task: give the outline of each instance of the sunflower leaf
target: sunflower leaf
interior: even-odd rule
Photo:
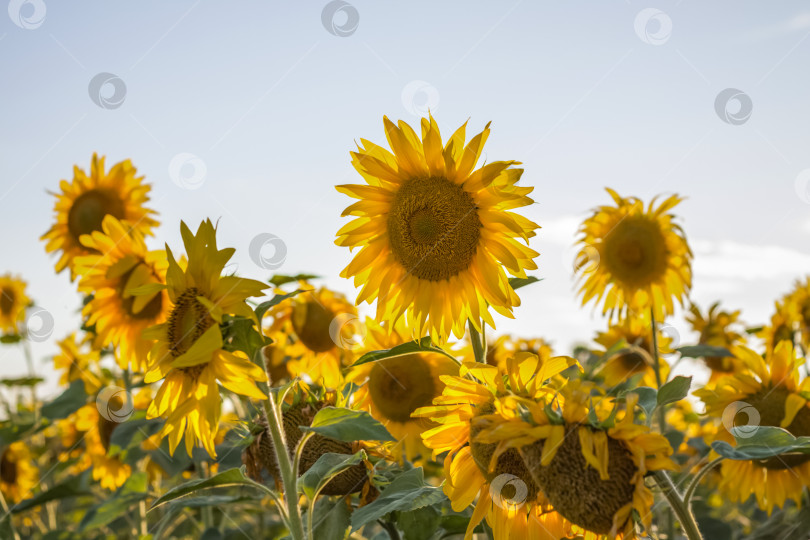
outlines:
[[[333,478],[345,470],[350,468],[362,462],[366,457],[365,451],[361,450],[353,455],[346,454],[330,453],[326,453],[320,456],[316,462],[303,474],[299,480],[299,489],[311,500],[315,499],[315,494],[320,490]]]
[[[70,385],[63,393],[53,400],[43,405],[41,412],[42,416],[51,420],[60,419],[65,418],[83,406],[88,401],[83,380],[75,380]]]
[[[245,476],[245,467],[231,469],[218,474],[212,477],[205,479],[191,481],[171,489],[166,492],[152,504],[150,511],[168,502],[204,489],[221,487],[240,486],[245,486],[254,487],[263,491],[268,491],[268,488],[260,484]]]
[[[360,440],[391,441],[396,440],[381,423],[372,417],[368,412],[344,408],[324,407],[317,412],[310,426],[299,426],[303,432],[314,432],[326,437],[349,442]]]
[[[421,352],[429,352],[442,354],[451,358],[455,361],[457,360],[441,348],[433,345],[429,335],[418,340],[410,341],[396,346],[389,349],[371,351],[361,356],[353,365],[353,367],[380,360]]]
[[[662,406],[679,401],[687,396],[691,385],[692,377],[676,376],[673,379],[661,386],[657,394],[657,406]]]
[[[21,377],[17,378],[8,378],[0,379],[0,384],[9,387],[23,386],[24,387],[31,387],[36,385],[44,381],[44,379],[40,377]]]
[[[261,303],[254,310],[258,321],[261,321],[266,312],[273,307],[285,300],[293,297],[305,291],[301,289],[299,289],[287,294],[276,294],[269,300]]]
[[[310,509],[307,511],[313,511],[313,526],[312,537],[321,540],[345,540],[350,535],[350,525],[351,507],[341,498],[336,498],[323,497],[318,499],[314,506],[314,510]],[[308,518],[305,514],[303,518]]]
[[[269,279],[269,283],[277,287],[281,286],[288,283],[300,281],[307,281],[318,278],[321,276],[310,274],[303,274],[291,275],[275,274]]]
[[[735,436],[736,443],[735,447],[723,441],[716,441],[712,444],[712,448],[723,457],[734,460],[758,460],[769,459],[782,454],[795,453],[810,454],[810,436],[795,437],[785,429],[773,426],[736,426],[731,429],[731,433]]]
[[[351,519],[352,529],[356,530],[367,524],[393,512],[407,512],[445,501],[446,497],[441,488],[429,485],[424,482],[422,467],[409,470],[396,477],[382,492],[378,498],[371,503],[354,511]]]
[[[0,337],[0,343],[5,344],[14,344],[20,342],[22,339],[21,335],[17,334],[6,334],[1,336]]]
[[[106,498],[99,504],[90,509],[84,516],[78,529],[83,532],[104,526],[124,514],[133,506],[140,501],[146,498],[147,494],[148,481],[146,472],[136,472],[130,476],[122,486],[110,497]]]
[[[543,279],[532,276],[525,278],[521,278],[511,277],[508,281],[513,290],[516,290],[523,287],[540,281]]]
[[[89,485],[90,481],[90,471],[85,471],[79,475],[73,476],[49,489],[21,502],[14,505],[10,511],[15,514],[54,500],[69,498],[74,499],[81,496],[88,495],[93,495]]]
[[[675,350],[683,357],[690,358],[713,357],[733,357],[733,354],[727,349],[723,347],[719,347],[700,344],[696,345],[679,347]]]

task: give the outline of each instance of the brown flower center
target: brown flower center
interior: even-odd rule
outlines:
[[[2,287],[0,290],[0,313],[7,316],[12,314],[16,298],[15,292],[12,288],[8,287]]]
[[[411,418],[411,413],[420,407],[430,405],[437,392],[429,365],[418,353],[404,356],[385,359],[375,362],[369,377],[368,386],[372,401],[376,407],[387,418],[393,421],[402,423],[416,420]]]
[[[18,476],[18,472],[16,463],[10,459],[8,450],[4,451],[0,460],[0,480],[5,483],[11,485],[15,484]]]
[[[403,184],[395,195],[388,218],[388,233],[392,252],[399,263],[407,270],[420,279],[435,281],[448,279],[467,269],[472,262],[480,239],[481,222],[478,215],[478,209],[471,195],[460,186],[442,177],[413,178]]]
[[[577,430],[579,426],[567,427],[565,436],[554,457],[547,466],[540,465],[544,440],[521,448],[520,452],[527,467],[536,482],[556,511],[573,523],[597,534],[609,534],[613,525],[613,519],[616,512],[628,503],[632,502],[635,486],[632,480],[637,470],[630,452],[618,441],[608,437],[608,480],[602,480],[597,470],[590,466],[584,458]]]
[[[73,203],[68,213],[67,223],[70,234],[78,241],[81,235],[102,230],[102,223],[105,215],[110,214],[119,219],[123,218],[125,214],[124,203],[118,196],[109,191],[101,189],[92,189],[78,196]]]
[[[144,263],[139,263],[120,277],[116,290],[122,303],[122,307],[132,318],[142,320],[149,320],[154,319],[161,313],[163,305],[163,294],[159,293],[155,294],[148,302],[137,311],[135,311],[135,302],[139,297],[126,293],[129,280],[136,271],[143,268],[152,273],[151,267]]]
[[[171,355],[176,358],[186,353],[191,347],[215,322],[204,305],[197,300],[197,296],[201,296],[201,291],[194,286],[185,290],[177,299],[168,319],[168,338]],[[201,366],[193,366],[191,369]]]
[[[667,250],[665,238],[657,223],[644,216],[634,216],[626,218],[617,224],[607,235],[604,240],[603,255],[603,261],[608,271],[618,280],[627,285],[634,287],[642,287],[660,279],[665,275],[667,268]]]
[[[310,300],[302,303],[297,303],[293,309],[292,320],[293,329],[301,342],[308,348],[317,353],[328,351],[336,347],[330,332],[330,326],[335,316],[333,312],[314,300]]]

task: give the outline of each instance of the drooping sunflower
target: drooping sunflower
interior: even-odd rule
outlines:
[[[84,347],[85,341],[78,341],[74,332],[56,343],[61,351],[53,357],[55,370],[62,372],[59,382],[63,385],[67,385],[76,380],[82,380],[85,386],[85,390],[88,395],[93,395],[102,387],[102,381],[93,369],[99,364],[100,354],[98,350],[88,347]]]
[[[102,230],[103,216],[112,215],[147,235],[159,224],[153,217],[154,211],[144,206],[149,200],[150,185],[143,183],[144,176],[136,177],[136,169],[128,159],[114,165],[105,173],[105,158],[93,153],[89,175],[76,165],[72,182],[60,180],[61,193],[52,193],[57,199],[54,208],[57,222],[40,238],[47,241],[46,252],[62,251],[55,267],[58,273],[67,267],[71,269],[71,279],[75,278],[73,265],[74,257],[91,253],[92,250],[81,244],[81,236]]]
[[[424,458],[428,453],[421,439],[422,432],[437,426],[424,418],[412,418],[411,414],[418,408],[432,404],[434,399],[441,394],[444,388],[442,376],[459,374],[458,364],[448,357],[440,353],[414,353],[408,355],[384,359],[351,368],[345,381],[361,385],[354,394],[354,407],[367,411],[385,426],[399,442],[392,454],[396,456],[404,455],[410,462],[420,455]],[[410,332],[401,319],[393,328],[383,326],[368,317],[366,323],[367,332],[361,352],[388,349],[411,341]]]
[[[253,296],[261,296],[266,285],[255,280],[221,275],[224,267],[235,251],[232,247],[220,250],[216,246],[216,229],[210,220],[204,220],[195,234],[181,221],[181,231],[188,258],[187,268],[183,270],[174,257],[170,248],[166,247],[168,266],[166,278],[170,313],[168,320],[145,331],[144,338],[156,340],[149,354],[150,368],[145,377],[146,384],[163,380],[147,412],[148,418],[167,417],[160,436],[168,438],[172,454],[185,434],[186,451],[190,454],[195,443],[201,445],[211,456],[215,456],[214,441],[221,413],[220,384],[232,392],[257,399],[266,399],[264,394],[256,385],[256,381],[267,381],[265,370],[254,364],[240,351],[229,352],[224,349],[220,325],[225,314],[255,319],[255,314],[244,300]]]
[[[645,386],[656,387],[657,383],[654,367],[654,348],[652,340],[652,332],[648,317],[641,313],[639,316],[629,317],[618,323],[610,326],[607,331],[598,333],[594,341],[606,349],[601,354],[606,355],[611,348],[623,341],[626,342],[626,346],[614,352],[605,359],[605,363],[599,368],[598,372],[604,379],[606,386],[615,386],[635,375],[642,374],[641,384]],[[659,366],[662,382],[667,379],[669,372],[669,367],[667,363],[660,355],[671,353],[671,338],[664,334],[658,326],[657,344],[659,349]]]
[[[726,428],[732,426],[757,425],[782,427],[797,436],[810,436],[810,409],[806,396],[810,389],[810,379],[800,380],[799,367],[805,360],[796,357],[793,345],[788,341],[780,341],[772,351],[768,349],[765,357],[746,347],[736,347],[731,350],[744,366],[746,370],[722,377],[713,388],[704,388],[693,392],[705,403],[707,414],[724,423],[717,430],[716,438],[734,445],[734,438]],[[810,455],[783,455],[760,461],[724,460],[719,467],[722,477],[719,487],[722,494],[732,501],[744,502],[754,495],[760,509],[770,512],[777,506],[781,508],[788,498],[800,505],[804,486],[810,486]]]
[[[597,305],[603,302],[602,312],[622,319],[629,311],[635,314],[648,313],[653,307],[656,320],[662,320],[674,310],[673,299],[681,303],[691,287],[692,274],[691,265],[692,253],[682,229],[674,220],[674,215],[668,212],[683,200],[678,196],[673,194],[656,207],[656,196],[645,209],[643,201],[635,197],[623,198],[611,189],[606,188],[617,206],[600,206],[579,228],[580,259],[577,268],[584,305],[593,299]]]
[[[117,348],[115,357],[123,370],[130,366],[134,372],[146,371],[147,358],[152,342],[142,336],[143,330],[165,321],[168,315],[169,301],[165,287],[160,287],[164,283],[167,264],[163,251],[148,251],[141,232],[137,229],[111,215],[106,215],[102,222],[102,229],[81,237],[82,245],[91,251],[90,255],[75,257],[74,270],[79,277],[78,292],[94,295],[84,307],[83,312],[87,326],[93,326],[99,339],[99,347],[111,345]],[[151,289],[135,295],[133,290],[142,287]]]
[[[686,318],[691,325],[694,331],[699,332],[699,344],[729,349],[745,343],[745,338],[739,333],[734,330],[734,325],[739,324],[740,310],[730,312],[719,310],[719,302],[712,305],[704,317],[697,305],[692,304]],[[719,376],[735,372],[739,367],[739,362],[733,357],[704,357],[703,359],[707,367],[712,370],[711,382],[715,382]]]
[[[502,370],[506,369],[507,360],[513,357],[520,352],[527,352],[538,355],[542,361],[546,361],[552,357],[553,351],[552,347],[542,338],[521,338],[508,335],[501,335],[487,346],[487,364],[498,366]]]
[[[7,333],[17,333],[19,324],[25,320],[25,309],[31,302],[25,291],[27,283],[19,277],[15,277],[10,274],[6,274],[0,277],[0,332]]]
[[[511,538],[566,538],[570,532],[559,515],[547,507],[544,497],[525,466],[517,450],[507,451],[494,458],[494,445],[472,443],[477,430],[473,425],[476,419],[495,411],[498,397],[512,393],[528,397],[545,396],[554,391],[545,385],[548,380],[558,377],[558,373],[577,363],[570,357],[554,357],[543,363],[535,354],[519,353],[508,362],[508,368],[505,372],[494,366],[471,362],[464,362],[459,376],[442,376],[445,387],[441,396],[434,399],[434,405],[417,409],[412,416],[427,419],[440,425],[423,433],[424,444],[433,450],[434,458],[445,452],[444,468],[446,476],[443,489],[455,511],[461,511],[475,502],[475,509],[464,539],[470,540],[475,527],[485,518],[493,530],[496,540],[505,540]]]
[[[357,343],[353,333],[359,330],[359,321],[356,308],[341,294],[325,288],[314,290],[308,283],[301,283],[301,289],[311,289],[273,307],[268,313],[273,319],[269,332],[278,335],[282,334],[288,336],[280,345],[288,358],[286,362],[287,369],[292,376],[306,375],[314,382],[330,388],[336,388],[341,384],[342,376],[341,370],[353,362],[353,350]]]
[[[528,239],[535,235],[536,224],[511,210],[532,204],[529,194],[534,188],[516,185],[523,172],[515,161],[495,161],[475,169],[490,130],[488,126],[465,146],[466,124],[460,127],[443,147],[437,122],[431,117],[421,121],[422,139],[402,120],[396,125],[384,117],[386,135],[393,153],[364,139],[357,152],[352,152],[352,164],[365,180],[365,185],[338,185],[337,190],[358,200],[343,212],[356,217],[337,232],[337,245],[362,248],[341,274],[362,288],[356,303],[377,301],[377,320],[395,320],[405,314],[410,328],[420,337],[428,332],[442,341],[452,332],[461,339],[468,318],[480,329],[480,320],[495,327],[489,307],[508,317],[520,301],[508,280],[504,268],[513,276],[525,278],[525,270],[537,269],[533,259],[539,254],[528,247]]]
[[[4,449],[0,458],[0,489],[8,502],[17,503],[24,499],[29,498],[39,482],[39,472],[35,465],[27,444],[23,441],[17,441],[10,444]]]
[[[552,404],[545,398],[529,400],[507,396],[501,398],[492,413],[477,418],[473,424],[477,432],[473,437],[474,443],[493,445],[492,462],[511,451],[519,454],[525,467],[553,510],[568,521],[571,531],[588,540],[635,537],[634,510],[649,531],[654,496],[644,482],[644,476],[651,471],[677,468],[670,458],[673,450],[666,438],[635,421],[634,412],[638,394],[628,394],[624,411],[614,410],[606,399],[593,396],[597,390],[592,382],[574,380],[560,389]]]

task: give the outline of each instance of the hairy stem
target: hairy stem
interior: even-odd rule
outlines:
[[[668,502],[670,507],[674,512],[688,540],[703,540],[693,515],[676,488],[668,474],[665,471],[659,470],[653,473],[654,478]]]
[[[482,336],[475,327],[472,320],[468,320],[468,329],[473,350],[476,362],[482,363],[486,363],[486,353],[487,355],[485,337]]]
[[[291,461],[287,449],[281,422],[281,412],[271,392],[269,398],[264,403],[264,407],[276,457],[277,463],[283,486],[288,515],[287,516],[291,539],[296,540],[304,540],[304,533],[297,492],[297,470],[293,470]]]

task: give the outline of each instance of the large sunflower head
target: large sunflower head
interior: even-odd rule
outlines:
[[[745,344],[745,338],[733,328],[739,324],[740,310],[731,312],[719,310],[719,302],[711,305],[704,317],[697,305],[692,304],[686,318],[694,330],[699,333],[699,344],[727,348]],[[739,362],[733,357],[705,357],[704,362],[712,371],[712,381],[725,374],[731,373],[737,370]]]
[[[39,472],[35,465],[28,446],[23,440],[12,443],[5,447],[0,456],[0,489],[8,502],[17,503],[24,499],[29,498],[39,482]]]
[[[164,284],[167,262],[162,251],[148,251],[141,232],[111,215],[106,215],[102,223],[102,230],[81,237],[82,245],[93,253],[75,259],[74,271],[80,278],[78,290],[93,297],[83,308],[86,325],[94,327],[100,346],[117,346],[116,357],[121,368],[132,366],[133,371],[143,372],[146,368],[147,356],[152,343],[142,337],[142,333],[147,328],[164,321],[168,314],[169,301]],[[137,295],[132,292],[139,288],[146,288]]]
[[[463,363],[459,376],[447,376],[440,377],[445,384],[442,394],[434,399],[434,405],[420,408],[413,413],[414,417],[428,419],[438,425],[422,434],[425,445],[433,450],[434,457],[447,452],[444,462],[446,477],[443,487],[455,511],[461,511],[478,499],[465,538],[470,539],[475,528],[485,516],[497,539],[541,537],[545,530],[553,531],[559,537],[567,537],[568,533],[558,515],[544,507],[544,500],[537,485],[523,463],[517,450],[507,451],[495,456],[495,444],[474,444],[474,438],[479,428],[473,426],[476,419],[494,412],[499,403],[498,397],[517,396],[528,399],[547,399],[563,382],[559,380],[559,373],[577,363],[574,359],[567,357],[554,357],[544,362],[531,353],[519,353],[508,362],[506,372],[495,366],[471,362]]]
[[[145,377],[145,383],[163,381],[147,413],[148,417],[167,417],[161,435],[169,438],[170,449],[173,453],[184,434],[187,453],[191,456],[192,447],[197,443],[204,447],[211,456],[215,456],[214,443],[221,412],[221,399],[218,384],[235,393],[258,399],[266,399],[255,383],[267,380],[264,369],[253,363],[242,351],[225,351],[220,326],[226,314],[255,319],[255,315],[245,300],[250,297],[259,296],[267,286],[260,282],[230,275],[222,276],[223,269],[234,253],[234,248],[217,249],[216,230],[210,220],[205,220],[194,234],[185,223],[181,223],[181,231],[188,258],[187,268],[182,269],[167,246],[166,250],[168,265],[166,281],[169,303],[169,315],[167,320],[147,330],[143,336],[156,341],[149,354],[150,368]]]
[[[693,393],[705,403],[707,414],[723,425],[717,428],[716,438],[734,444],[734,438],[729,431],[731,427],[753,425],[778,426],[787,430],[795,436],[810,436],[810,408],[806,397],[810,391],[810,379],[800,380],[799,369],[804,360],[796,357],[793,345],[788,341],[780,341],[773,350],[768,349],[764,357],[745,347],[736,347],[731,350],[745,369],[720,378],[714,387],[701,389]],[[721,463],[720,491],[731,500],[744,502],[753,494],[759,507],[770,512],[776,507],[782,507],[787,498],[801,504],[804,487],[810,484],[810,456],[797,454],[756,461],[725,460]]]
[[[149,199],[150,185],[143,183],[143,177],[136,177],[136,169],[128,159],[114,165],[105,173],[104,158],[93,154],[89,174],[75,165],[73,181],[61,180],[60,185],[61,193],[53,193],[57,200],[54,207],[56,222],[41,238],[46,241],[46,252],[62,251],[55,270],[59,273],[68,266],[71,271],[71,280],[75,278],[74,257],[89,254],[95,250],[81,244],[81,236],[102,230],[103,219],[107,215],[126,221],[129,226],[147,234],[159,223],[152,217],[156,212],[143,206]]]
[[[399,442],[393,453],[398,456],[404,455],[411,462],[419,455],[424,456],[428,453],[422,442],[421,433],[437,425],[423,418],[412,418],[411,414],[418,408],[432,404],[434,399],[442,393],[444,386],[441,376],[458,374],[458,364],[441,353],[415,353],[367,363],[350,369],[345,380],[361,385],[354,395],[355,407],[365,410],[384,425]],[[389,349],[411,340],[410,333],[401,320],[393,328],[376,323],[373,319],[367,317],[366,324],[367,333],[363,343],[362,352]]]
[[[656,319],[661,320],[674,310],[673,298],[681,303],[691,287],[692,272],[691,265],[692,254],[681,227],[674,222],[674,215],[668,212],[683,200],[676,195],[672,195],[656,207],[656,198],[645,208],[644,203],[635,197],[623,198],[611,189],[607,189],[616,206],[601,206],[580,226],[578,243],[581,255],[587,255],[588,261],[577,266],[584,304],[592,300],[598,304],[603,302],[603,313],[622,317],[629,311],[637,314],[649,312],[654,307]]]
[[[598,369],[607,386],[614,386],[636,375],[642,375],[641,385],[656,387],[656,377],[654,367],[654,360],[655,354],[649,317],[641,314],[637,316],[629,317],[620,322],[610,326],[607,331],[598,333],[594,341],[606,349],[600,353],[604,358],[604,364]],[[657,340],[659,354],[668,354],[672,352],[670,347],[672,339],[662,332],[659,326]],[[669,366],[662,358],[659,363],[660,374],[665,380],[669,372]],[[623,342],[625,346],[615,350],[615,346]]]
[[[672,450],[666,438],[650,431],[648,427],[635,421],[636,394],[628,394],[625,410],[615,410],[590,382],[573,381],[569,385],[562,387],[551,403],[546,395],[529,400],[515,400],[513,396],[500,397],[493,413],[481,416],[474,421],[476,432],[473,437],[474,444],[489,445],[492,449],[491,463],[510,452],[517,453],[536,486],[543,493],[549,507],[567,520],[572,531],[589,539],[599,538],[603,535],[634,537],[633,511],[637,512],[645,526],[649,528],[653,495],[644,482],[644,476],[652,471],[676,468],[670,457]]]
[[[513,276],[525,277],[525,270],[537,268],[533,260],[538,254],[526,245],[538,225],[511,210],[534,203],[528,195],[533,188],[516,186],[523,172],[515,161],[497,161],[475,168],[489,133],[489,125],[465,145],[465,123],[444,145],[436,121],[432,117],[421,120],[421,139],[407,123],[401,121],[396,125],[384,117],[386,135],[393,153],[364,139],[357,152],[352,152],[352,163],[367,184],[336,186],[339,191],[359,200],[343,212],[356,217],[337,232],[337,245],[362,248],[340,275],[353,278],[356,286],[363,285],[356,301],[377,301],[377,320],[395,320],[406,314],[409,325],[420,337],[427,332],[442,340],[452,333],[461,339],[467,319],[479,327],[481,319],[494,328],[489,306],[508,317],[520,300],[508,280],[504,268]]]
[[[25,309],[31,304],[31,300],[26,294],[27,283],[19,277],[15,277],[10,274],[6,274],[0,277],[0,332],[7,333],[17,333],[19,324],[25,320]]]
[[[312,381],[330,388],[337,388],[342,382],[341,370],[353,362],[353,350],[357,344],[356,334],[361,330],[356,308],[341,294],[325,288],[315,290],[308,283],[302,283],[301,288],[307,290],[293,298],[277,305],[267,313],[274,319],[268,332],[282,337],[281,345],[287,358],[285,365],[291,376],[306,375]]]

